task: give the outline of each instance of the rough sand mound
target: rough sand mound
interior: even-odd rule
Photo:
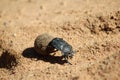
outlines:
[[[105,16],[96,16],[96,18],[93,18],[91,15],[91,17],[87,19],[87,23],[85,23],[85,26],[87,26],[91,32],[91,33],[96,34],[103,32],[107,34],[113,33],[111,34],[119,33],[120,31],[120,11],[117,12],[113,13],[112,13],[107,16],[103,17]]]

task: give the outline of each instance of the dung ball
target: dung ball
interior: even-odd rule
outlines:
[[[54,38],[54,37],[46,33],[40,35],[35,39],[34,44],[34,48],[37,53],[43,55],[48,55],[54,51],[54,48],[49,45],[50,43]]]

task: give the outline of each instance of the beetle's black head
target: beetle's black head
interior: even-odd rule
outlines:
[[[72,46],[68,45],[64,46],[64,47],[62,51],[63,55],[67,57],[72,58],[74,56],[74,52],[72,48]]]

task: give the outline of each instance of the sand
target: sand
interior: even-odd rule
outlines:
[[[120,78],[120,0],[1,0],[0,3],[0,80],[119,80]],[[38,35],[42,34],[45,33],[50,34],[50,35],[62,38],[66,41],[73,46],[73,48],[76,52],[75,56],[69,61],[73,64],[71,65],[67,64],[64,60],[61,59],[61,51],[55,52],[55,55],[45,56],[44,57],[37,54],[36,53],[33,48],[34,46],[34,41]]]

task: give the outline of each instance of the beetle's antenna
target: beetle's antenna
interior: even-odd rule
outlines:
[[[77,51],[75,49],[73,52],[73,55],[77,53]]]

